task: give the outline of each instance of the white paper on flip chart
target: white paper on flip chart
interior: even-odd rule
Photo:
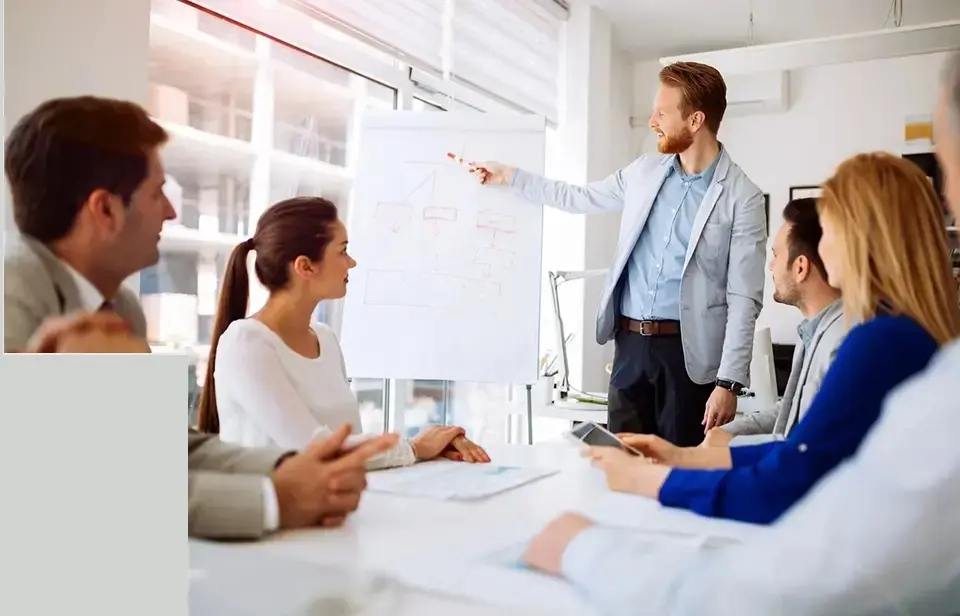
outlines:
[[[403,468],[380,471],[368,475],[368,489],[375,492],[388,493],[396,495],[447,500],[470,500],[488,497],[515,488],[556,473],[558,470],[491,464],[473,464],[438,461]]]
[[[543,205],[527,202],[508,186],[481,186],[476,175],[446,154],[452,153],[468,161],[497,161],[535,173],[544,172],[546,120],[520,114],[370,112],[364,116],[348,223],[350,250],[358,264],[350,275],[350,290],[345,299],[341,336],[344,358],[350,375],[355,378],[429,379],[458,381],[533,384],[539,377],[542,221]]]

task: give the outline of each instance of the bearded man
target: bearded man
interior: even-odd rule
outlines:
[[[700,63],[680,62],[662,68],[649,126],[657,133],[659,155],[645,155],[603,180],[582,187],[551,180],[496,162],[474,163],[472,169],[484,184],[508,185],[529,201],[580,214],[622,212],[618,249],[609,271],[599,308],[596,336],[600,345],[614,339],[616,349],[609,389],[608,424],[611,431],[654,434],[680,446],[698,446],[707,431],[734,419],[738,395],[749,383],[755,324],[762,305],[767,234],[764,195],[732,160],[717,136],[726,107],[726,84],[717,69]]]

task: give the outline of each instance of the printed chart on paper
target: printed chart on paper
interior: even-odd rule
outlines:
[[[446,462],[434,462],[368,474],[368,488],[372,491],[404,496],[445,500],[473,500],[489,497],[521,486],[556,473],[557,470],[520,467],[491,464],[473,464]]]

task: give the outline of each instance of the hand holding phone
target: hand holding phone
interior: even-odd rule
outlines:
[[[567,438],[572,441],[589,446],[597,446],[618,448],[632,455],[642,456],[641,452],[634,448],[628,445],[607,429],[593,422],[585,422],[567,433]]]

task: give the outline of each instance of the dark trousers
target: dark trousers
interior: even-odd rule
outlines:
[[[648,336],[633,331],[618,331],[615,340],[615,353],[608,396],[608,427],[613,433],[630,432],[656,435],[678,446],[697,446],[704,438],[703,418],[707,401],[715,387],[715,383],[697,384],[690,379],[685,368],[681,334]]]

